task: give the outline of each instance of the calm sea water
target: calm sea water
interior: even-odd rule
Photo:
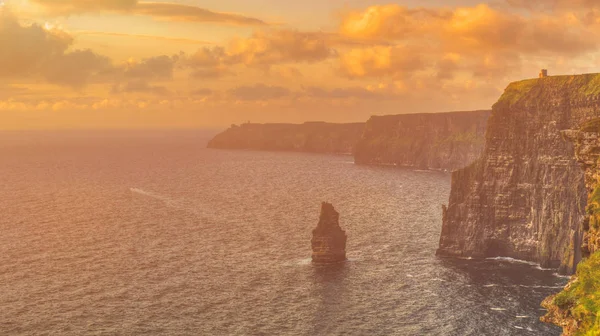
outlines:
[[[564,285],[567,280],[531,264],[507,260],[478,261],[435,258],[441,223],[441,204],[448,202],[450,174],[383,167],[355,166],[350,157],[289,153],[205,150],[207,135],[201,132],[113,132],[0,132],[0,329],[1,335],[559,335],[561,330],[537,321],[543,313],[538,302]],[[310,232],[317,224],[321,201],[331,201],[341,215],[341,224],[348,234],[348,263],[318,268],[310,263]]]

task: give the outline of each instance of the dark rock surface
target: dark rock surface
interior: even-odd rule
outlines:
[[[339,214],[330,203],[322,202],[320,218],[317,226],[313,231],[313,236],[311,241],[312,249],[312,261],[315,263],[332,263],[346,261],[346,243],[347,237],[344,230],[342,230],[339,224]]]
[[[583,237],[581,245],[581,251],[584,258],[588,258],[593,254],[600,251],[600,153],[600,119],[595,119],[584,124],[580,129],[562,131],[563,136],[574,143],[576,157],[584,172],[584,180],[588,196],[585,216],[582,225]],[[563,327],[563,336],[569,336],[577,334],[581,326],[585,325],[582,318],[584,315],[575,313],[576,308],[565,304],[561,305],[557,304],[556,298],[561,295],[568,296],[573,287],[577,286],[578,276],[573,276],[563,291],[559,294],[548,297],[542,302],[542,306],[548,310],[547,314],[540,319],[544,322],[554,324]]]
[[[354,151],[356,164],[379,164],[415,167],[425,169],[443,169],[452,170],[464,167],[476,160],[483,151],[487,121],[491,111],[473,111],[467,112],[429,113],[382,116],[371,117],[366,124],[364,132]]]
[[[583,225],[588,194],[585,184],[584,173],[576,159],[573,143],[563,134],[564,130],[577,129],[587,120],[600,116],[600,74],[588,74],[573,76],[555,76],[518,82],[510,84],[494,107],[488,123],[485,148],[481,158],[469,166],[453,173],[449,205],[444,213],[438,255],[481,258],[502,256],[538,262],[544,267],[559,267],[561,273],[572,273],[582,256],[581,249],[583,242]]]

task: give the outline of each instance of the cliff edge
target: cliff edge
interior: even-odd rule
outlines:
[[[600,116],[600,73],[571,76],[554,76],[511,83],[494,106],[488,124],[482,156],[471,165],[452,174],[451,194],[448,207],[443,210],[443,225],[437,255],[481,258],[502,256],[538,262],[544,267],[558,267],[561,273],[572,273],[582,256],[580,247],[583,243],[583,223],[587,198],[584,175],[577,161],[573,143],[560,132],[564,130],[576,129],[587,120]]]
[[[430,113],[377,116],[372,117],[367,121],[364,132],[354,151],[356,164],[384,164],[415,167],[427,169],[443,169],[452,170],[464,167],[476,160],[483,151],[485,139],[484,137],[488,118],[492,111],[472,111],[464,112]]]

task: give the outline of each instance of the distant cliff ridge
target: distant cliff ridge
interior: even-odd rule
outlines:
[[[214,137],[208,144],[208,148],[227,149],[241,149],[354,154],[355,162],[359,164],[379,164],[416,167],[426,169],[455,169],[465,167],[479,157],[483,149],[485,130],[490,111],[409,114],[371,117],[367,123],[338,124],[321,122],[309,122],[302,124],[251,124],[235,125]]]
[[[362,134],[364,127],[364,123],[357,123],[339,124],[320,122],[308,122],[303,124],[244,124],[240,126],[235,125],[214,137],[208,144],[208,148],[227,149],[246,149],[257,150],[290,151],[351,154],[354,147]]]
[[[600,73],[574,76],[556,76],[522,81],[510,84],[494,107],[488,123],[485,148],[481,158],[469,166],[453,173],[451,194],[448,207],[444,210],[442,232],[438,251],[439,255],[470,257],[490,257],[503,256],[539,262],[545,267],[559,267],[562,273],[572,273],[582,256],[583,232],[582,228],[587,197],[583,172],[576,160],[574,146],[560,131],[570,129],[576,129],[586,120],[600,116]]]
[[[356,164],[389,164],[434,169],[447,169],[451,170],[467,166],[478,158],[483,150],[487,121],[491,111],[474,111],[466,112],[431,113],[378,116],[371,117],[366,124],[364,132],[354,151]]]

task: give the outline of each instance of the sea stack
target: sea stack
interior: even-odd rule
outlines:
[[[345,250],[347,237],[344,230],[342,230],[339,224],[339,214],[330,203],[322,202],[321,209],[320,219],[317,226],[313,231],[313,236],[311,241],[312,245],[312,262],[322,264],[341,262],[346,260],[346,255]]]

